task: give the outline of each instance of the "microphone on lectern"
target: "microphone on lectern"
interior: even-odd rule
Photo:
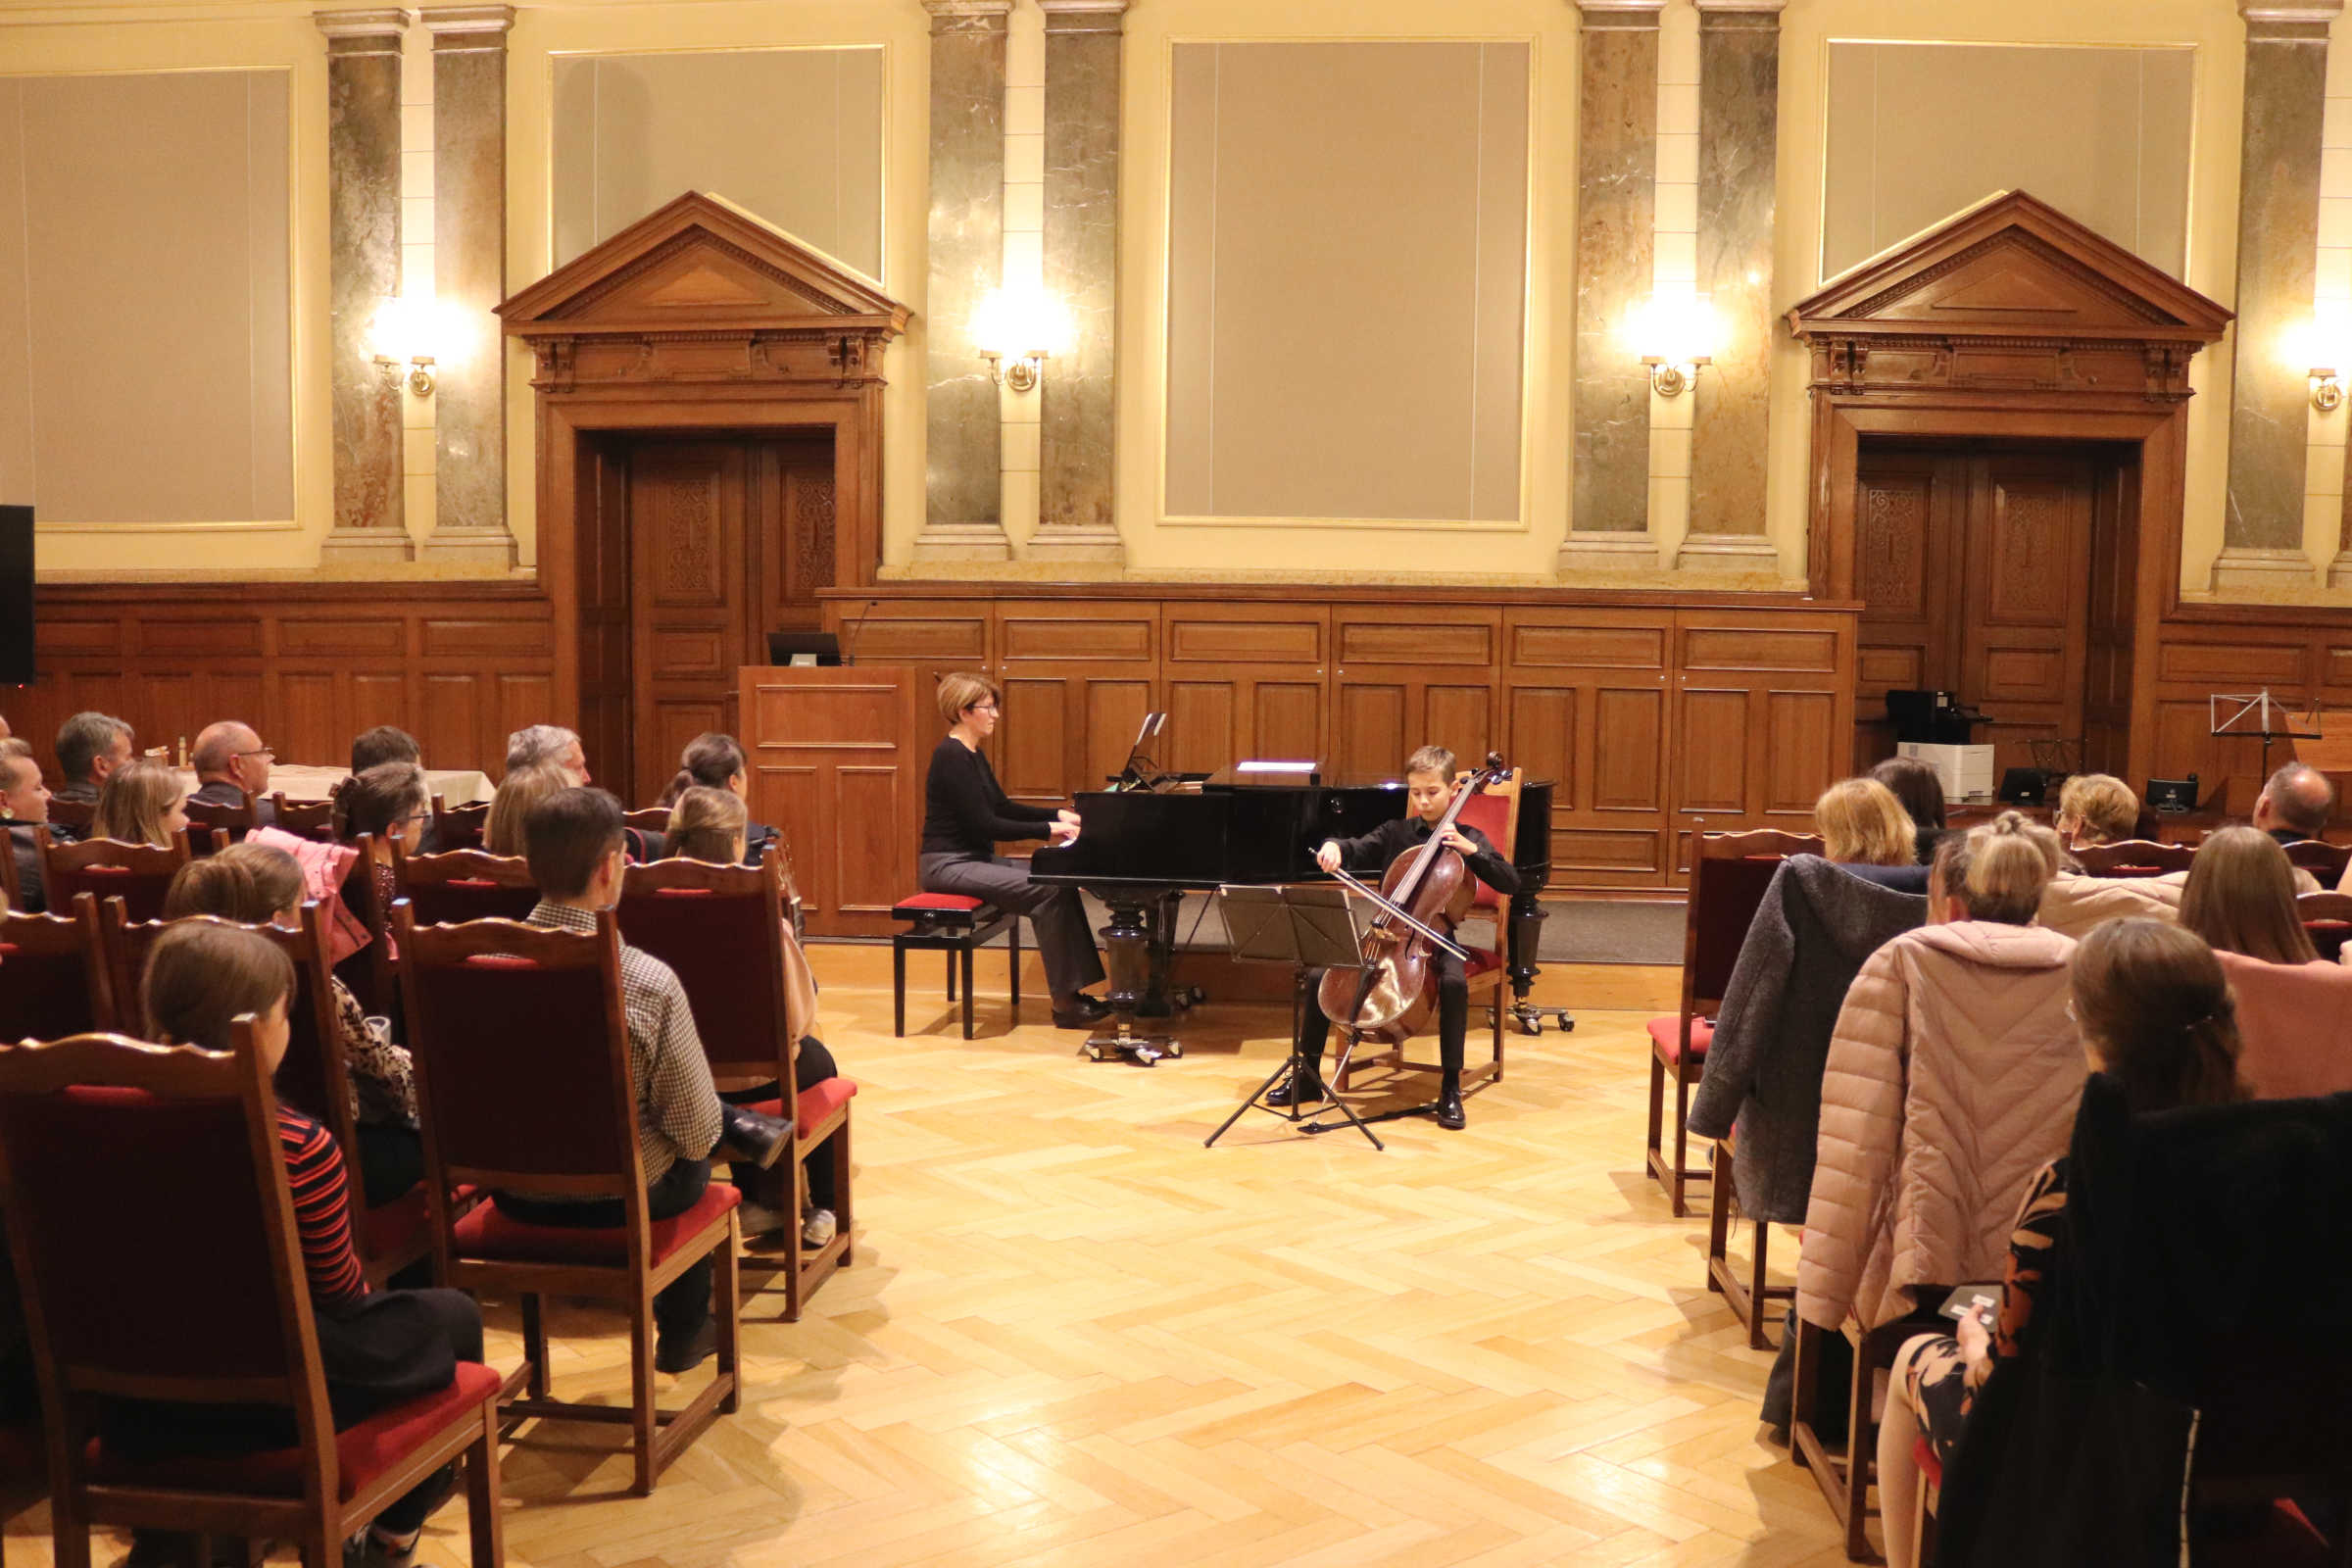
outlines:
[[[878,602],[878,598],[870,598],[861,605],[858,614],[843,636],[841,647],[841,662],[845,667],[855,663],[854,649],[857,632],[860,629],[865,616]]]

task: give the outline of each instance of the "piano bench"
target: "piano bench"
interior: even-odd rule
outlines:
[[[911,950],[942,951],[947,955],[947,1000],[952,1004],[957,999],[957,962],[960,955],[963,1039],[971,1040],[974,1032],[973,952],[1002,933],[1006,936],[1009,955],[1009,997],[1017,1024],[1021,943],[1018,918],[969,896],[922,892],[898,903],[892,909],[893,918],[908,923],[908,929],[894,934],[894,1037],[905,1037],[906,954]]]

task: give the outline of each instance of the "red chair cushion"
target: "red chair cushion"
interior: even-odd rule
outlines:
[[[474,1259],[626,1266],[626,1231],[622,1228],[579,1228],[531,1225],[508,1216],[491,1203],[483,1203],[458,1221],[454,1229],[457,1253]],[[710,1186],[698,1202],[682,1214],[650,1222],[652,1255],[648,1266],[658,1266],[742,1200],[735,1187],[723,1183]]]
[[[1485,974],[1503,968],[1507,960],[1505,954],[1472,948],[1468,950],[1469,956],[1464,965],[1465,979],[1474,979]]]
[[[339,1496],[346,1500],[417,1448],[498,1394],[503,1380],[497,1371],[480,1363],[459,1362],[451,1387],[384,1411],[336,1435]],[[241,1454],[195,1454],[145,1465],[122,1464],[111,1459],[95,1439],[86,1449],[93,1481],[103,1484],[133,1485],[262,1495],[299,1495],[302,1483],[302,1449],[285,1448]]]
[[[1681,1048],[1680,1034],[1682,1020],[1678,1014],[1649,1019],[1646,1027],[1654,1046],[1665,1060],[1672,1062],[1679,1058]],[[1690,1054],[1693,1059],[1703,1059],[1714,1031],[1712,1019],[1692,1019],[1690,1030]]]
[[[858,1084],[844,1077],[837,1076],[823,1080],[797,1095],[795,1113],[797,1128],[805,1129],[820,1125],[845,1106],[858,1094]],[[778,1116],[785,1114],[781,1098],[752,1104],[748,1108],[761,1115]]]
[[[985,906],[985,901],[973,897],[940,893],[920,893],[901,901],[893,907],[892,914],[895,919],[910,920],[922,916],[936,918],[944,914],[972,914]]]

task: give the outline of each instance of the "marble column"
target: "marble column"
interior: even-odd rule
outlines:
[[[495,309],[506,295],[506,41],[515,14],[510,5],[428,7],[417,14],[433,36],[434,276],[440,337],[435,397],[435,528],[420,548],[426,559],[513,568],[517,550],[506,519],[506,348]]]
[[[1659,43],[1659,16],[1665,0],[1574,0],[1581,12],[1575,355],[1571,525],[1558,557],[1561,571],[1656,571],[1661,564],[1648,528],[1649,391],[1647,372],[1623,340],[1626,321],[1653,289]]]
[[[1123,19],[1129,0],[1040,0],[1046,25],[1044,287],[1067,309],[1071,333],[1063,354],[1048,362],[1040,388],[1042,420],[1040,523],[1023,551],[1031,559],[1121,564],[1125,556],[1113,514],[1114,371]]]
[[[320,553],[323,564],[403,563],[414,555],[404,522],[402,388],[373,363],[375,318],[385,300],[400,293],[401,50],[408,14],[399,8],[315,12],[315,21],[326,37],[328,93],[329,260],[333,519]]]
[[[923,0],[931,15],[929,273],[924,324],[926,347],[926,519],[912,552],[917,562],[1009,560],[1010,546],[1002,521],[1000,392],[970,336],[970,323],[981,301],[1003,278],[1006,28],[1011,0]]]
[[[2302,543],[2307,452],[2308,368],[2288,365],[2279,349],[2313,312],[2328,38],[2343,0],[2302,0],[2293,4],[2239,0],[2246,30],[2230,443],[2224,549],[2214,563],[2212,584],[2217,592],[2310,588],[2315,574]]]
[[[1699,90],[1697,291],[1708,298],[1718,326],[1712,360],[1689,394],[1694,398],[1689,531],[1677,555],[1678,567],[1777,572],[1779,553],[1765,536],[1770,371],[1774,337],[1773,258],[1776,182],[1779,23],[1785,0],[1697,0],[1700,55]]]

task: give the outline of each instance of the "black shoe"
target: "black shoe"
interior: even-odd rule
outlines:
[[[1112,1009],[1102,1000],[1080,992],[1065,1005],[1055,1004],[1051,1011],[1055,1027],[1069,1029],[1090,1029],[1111,1013]]]
[[[1290,1078],[1264,1096],[1264,1102],[1270,1106],[1281,1107],[1317,1102],[1330,1099],[1314,1068],[1295,1069]]]
[[[1466,1127],[1466,1114],[1460,1091],[1458,1076],[1449,1072],[1446,1077],[1435,1106],[1435,1119],[1440,1126],[1448,1130],[1461,1130]]]
[[[771,1167],[792,1141],[794,1126],[791,1117],[774,1117],[721,1102],[722,1134],[710,1155],[712,1160],[746,1163],[764,1169]]]
[[[664,1374],[681,1375],[696,1368],[715,1351],[718,1337],[715,1319],[707,1318],[694,1333],[681,1339],[664,1336],[658,1342],[655,1357],[655,1369]]]

